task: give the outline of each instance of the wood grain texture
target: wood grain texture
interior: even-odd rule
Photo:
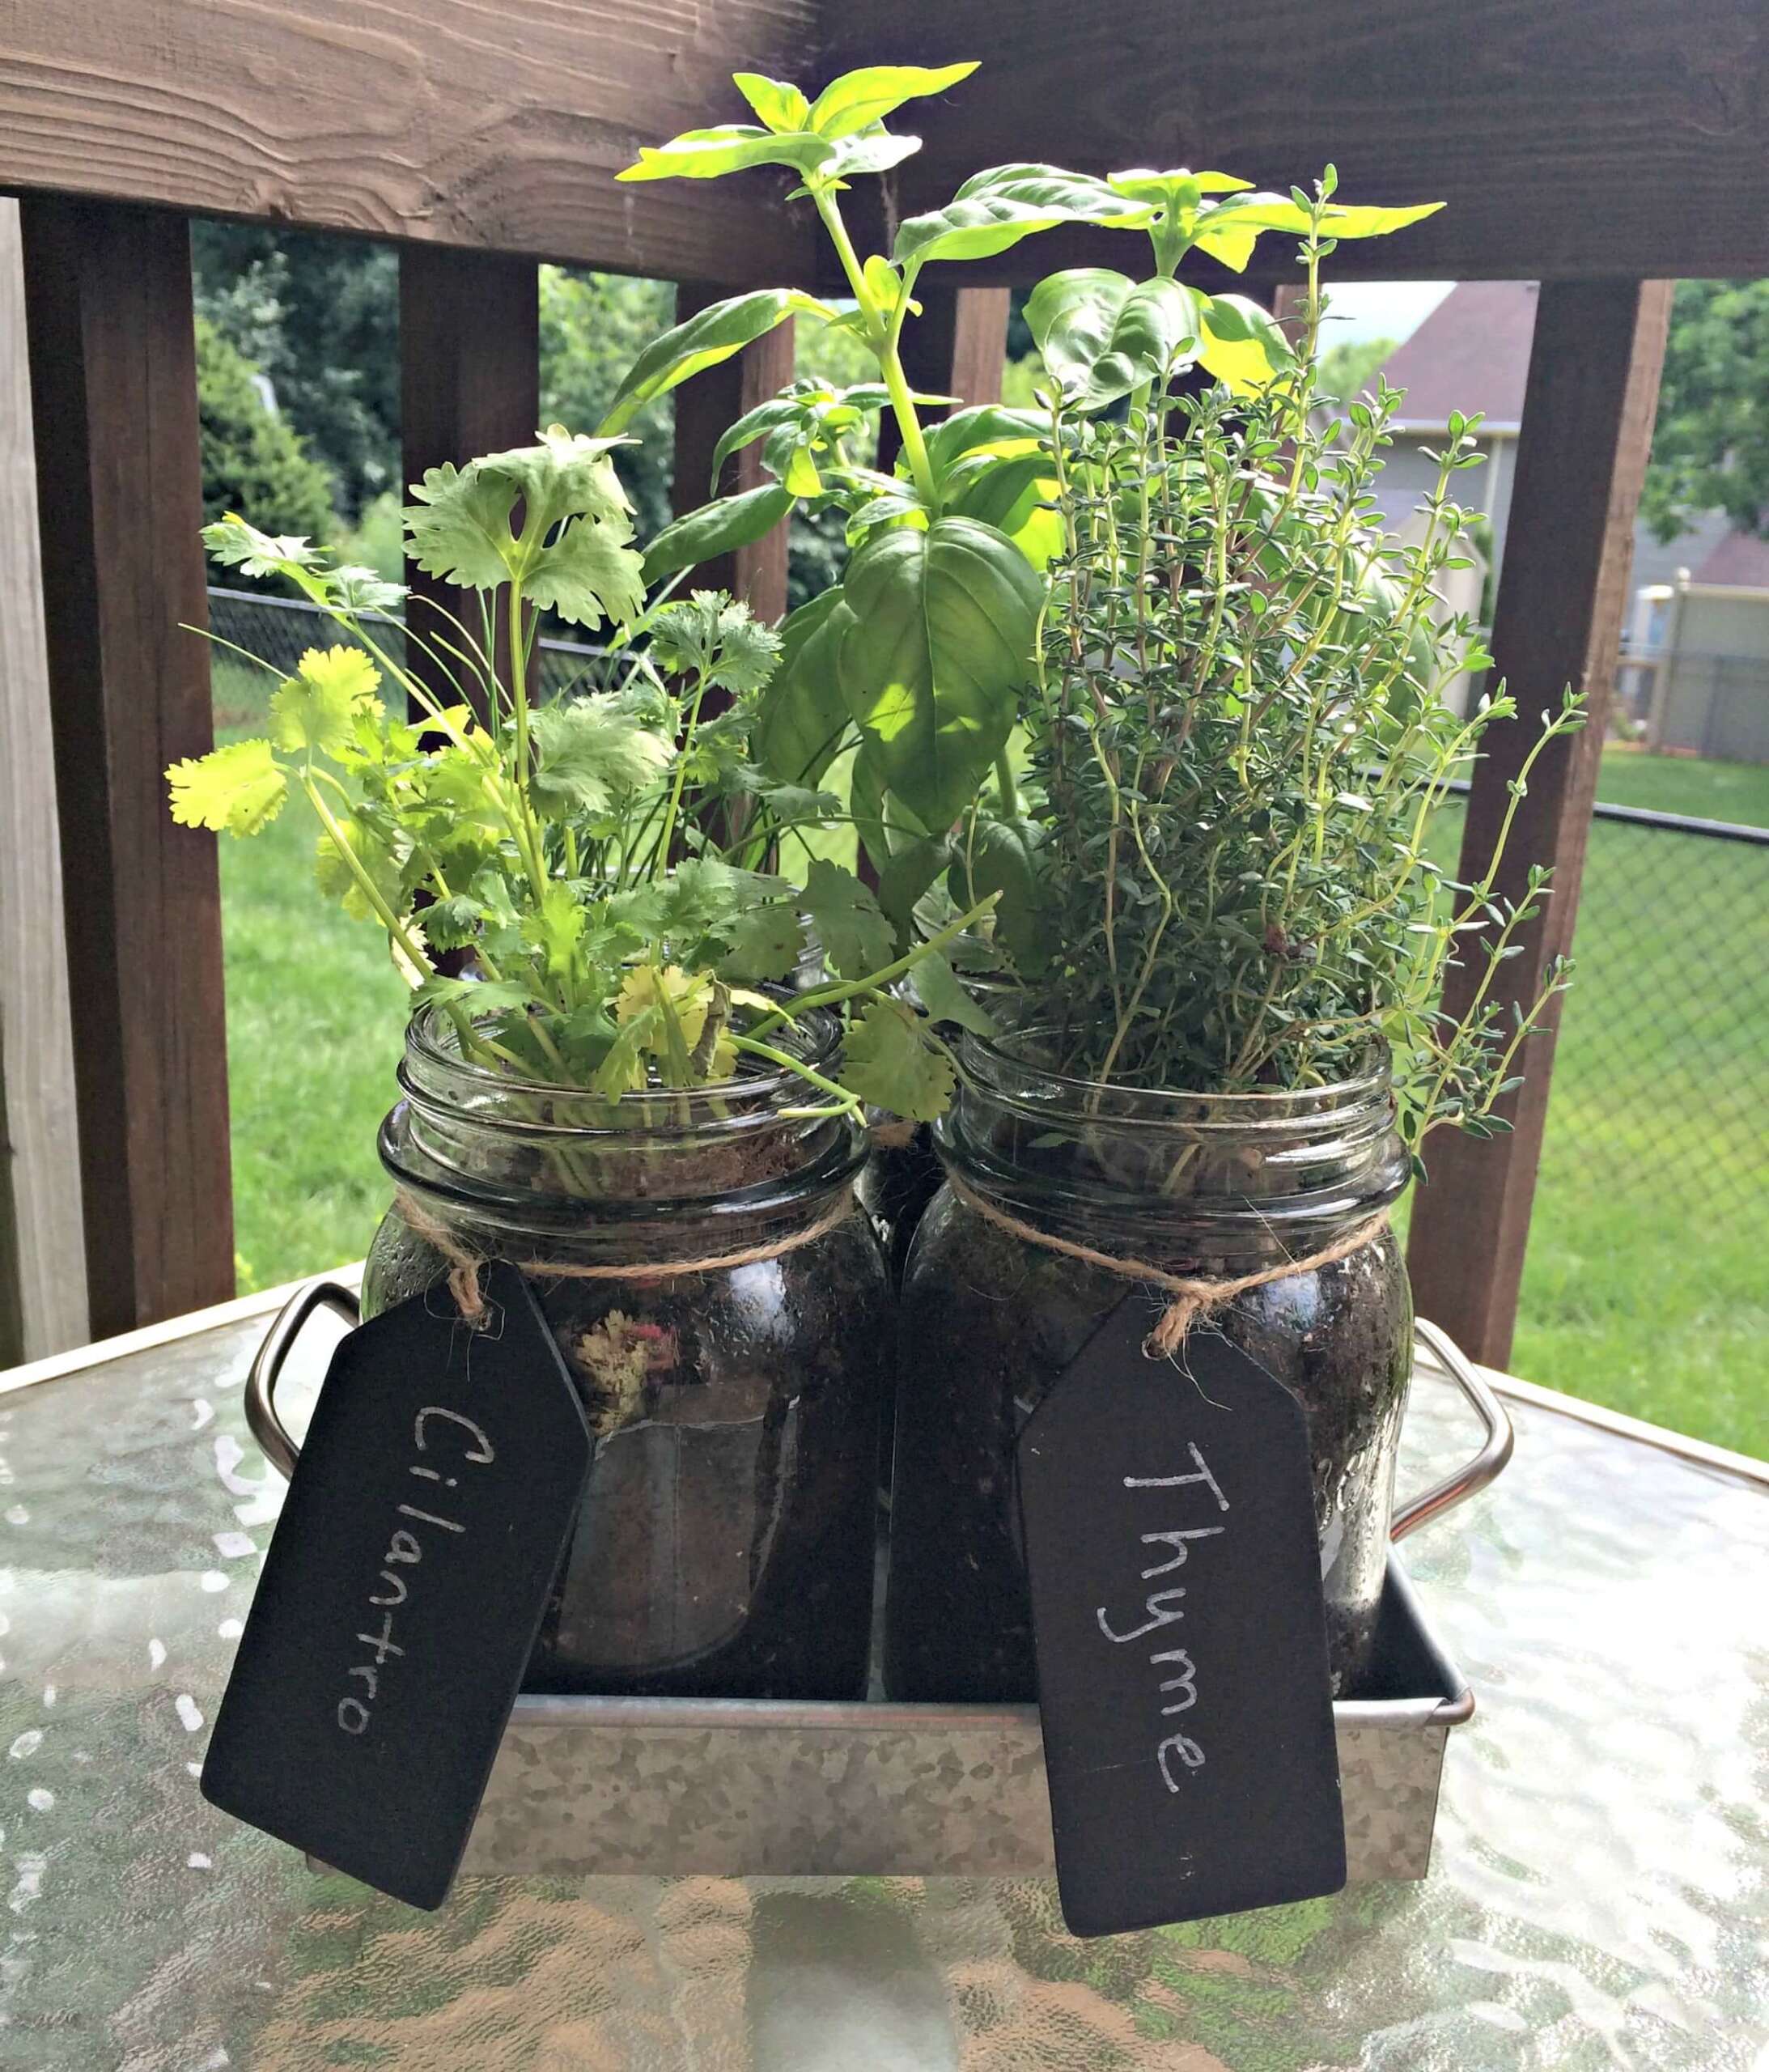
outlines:
[[[1335,162],[1346,198],[1385,204],[1443,199],[1442,214],[1394,237],[1339,247],[1330,278],[1593,278],[1769,274],[1769,12],[1754,0],[1363,0],[1355,6],[1308,6],[1270,0],[1225,9],[1197,0],[1126,0],[1108,9],[1062,0],[1021,0],[1003,37],[1000,11],[978,0],[903,0],[888,11],[830,7],[830,70],[855,62],[985,60],[981,71],[939,101],[914,105],[927,150],[897,175],[900,214],[939,205],[966,172],[998,161],[1040,157],[1100,172],[1131,165],[1220,167],[1281,190]],[[961,278],[1029,282],[1060,265],[1093,262],[1138,270],[1147,253],[1122,232],[1033,238]],[[1284,240],[1262,247],[1274,270],[1291,271]]]
[[[91,1332],[105,1336],[231,1297],[234,1270],[220,913],[214,837],[172,824],[163,772],[212,745],[207,644],[180,625],[206,626],[189,236],[181,219],[147,210],[33,197],[21,210],[49,678],[52,696]]]
[[[14,0],[0,15],[0,189],[60,191],[545,257],[670,278],[784,279],[808,268],[814,225],[804,210],[781,206],[787,180],[765,172],[732,181],[616,185],[612,176],[647,144],[684,129],[747,114],[728,75],[745,66],[776,73],[797,70],[814,35],[813,0],[530,0],[519,7],[486,0]]]
[[[1005,288],[962,289],[949,285],[937,274],[917,293],[923,313],[905,327],[901,355],[911,386],[918,393],[953,395],[962,405],[1000,401],[1012,291]],[[901,452],[901,441],[893,415],[888,410],[880,416],[879,466],[889,472]],[[932,420],[946,414],[933,410],[923,414]]]
[[[1508,1019],[1510,1002],[1532,1003],[1554,958],[1570,950],[1632,556],[1634,520],[1650,447],[1670,303],[1669,282],[1545,283],[1538,312],[1492,643],[1497,666],[1520,710],[1485,736],[1470,799],[1459,874],[1467,882],[1484,876],[1521,760],[1569,683],[1589,699],[1586,729],[1551,744],[1534,771],[1517,817],[1497,889],[1505,899],[1519,899],[1532,862],[1553,868],[1554,891],[1492,987]],[[1445,1329],[1477,1362],[1503,1367],[1509,1355],[1550,1091],[1559,1001],[1553,1002],[1546,1031],[1525,1050],[1525,1085],[1502,1104],[1512,1132],[1483,1143],[1445,1128],[1429,1140],[1429,1183],[1417,1191],[1408,1255],[1419,1311]],[[1478,950],[1450,975],[1444,996],[1447,1012],[1465,1013],[1478,975]]]
[[[0,201],[0,1366],[43,1357],[88,1340],[71,1025],[69,1005],[48,677],[43,622],[20,233],[17,204]]]
[[[706,503],[711,492],[711,457],[721,435],[740,415],[774,395],[793,377],[795,323],[790,319],[732,358],[694,377],[674,391],[675,435],[672,502],[678,515]],[[789,521],[753,545],[701,565],[689,578],[693,588],[722,588],[747,601],[758,618],[776,621],[787,609]],[[732,495],[772,481],[762,466],[759,443],[729,458],[720,476],[719,493]],[[685,322],[723,292],[708,282],[684,284],[677,292],[676,321]]]
[[[539,417],[538,267],[532,259],[492,253],[465,253],[408,244],[400,253],[401,415],[402,481],[407,489],[432,468],[534,443]],[[439,639],[461,645],[457,620],[477,631],[481,620],[479,599],[422,571],[408,559],[408,626],[413,635],[408,663],[419,679],[452,703],[456,685],[440,661],[426,655],[420,642]],[[508,670],[507,625],[499,628],[498,660],[501,676]]]

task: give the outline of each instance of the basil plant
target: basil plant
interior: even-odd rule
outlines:
[[[691,131],[641,154],[622,180],[721,178],[763,166],[790,168],[829,236],[852,303],[839,309],[795,289],[763,289],[715,303],[655,340],[633,364],[600,430],[617,435],[643,405],[794,316],[852,330],[876,362],[878,380],[839,390],[798,380],[731,425],[716,448],[712,488],[729,454],[759,442],[770,482],[690,511],[656,537],[644,561],[649,583],[762,537],[798,506],[842,513],[851,553],[842,580],[782,622],[782,660],[765,698],[755,749],[775,782],[817,786],[849,748],[848,808],[878,875],[880,903],[899,928],[944,873],[960,906],[997,894],[999,941],[1023,966],[1034,962],[1033,823],[1020,802],[1008,749],[1023,691],[1032,678],[1046,563],[1063,543],[1044,418],[995,405],[949,409],[953,399],[913,391],[901,351],[924,268],[998,256],[1032,234],[1069,223],[1147,235],[1152,267],[1144,278],[1096,267],[1066,270],[1039,284],[1025,311],[1050,379],[1070,406],[1097,413],[1198,365],[1234,391],[1252,393],[1291,368],[1291,347],[1270,312],[1245,295],[1205,292],[1176,278],[1194,248],[1238,272],[1265,231],[1306,233],[1318,219],[1307,196],[1265,193],[1224,172],[1132,170],[1101,178],[1035,162],[1002,164],[971,176],[944,206],[901,221],[888,253],[859,253],[840,205],[854,178],[887,174],[921,147],[886,123],[907,102],[945,93],[977,69],[964,62],[940,67],[871,66],[842,75],[812,99],[797,87],[752,73],[734,76],[757,121]],[[1332,206],[1329,238],[1378,236],[1431,210]],[[901,456],[890,475],[857,463],[855,433],[888,410],[900,435]]]

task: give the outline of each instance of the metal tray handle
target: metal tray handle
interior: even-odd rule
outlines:
[[[299,1449],[282,1424],[274,1406],[274,1388],[290,1348],[308,1318],[318,1308],[329,1308],[353,1327],[359,1322],[359,1301],[355,1292],[341,1284],[322,1277],[304,1283],[278,1312],[250,1366],[244,1389],[244,1409],[248,1428],[269,1463],[287,1480],[292,1474]]]
[[[1487,1486],[1503,1470],[1512,1454],[1515,1434],[1511,1421],[1500,1399],[1449,1336],[1432,1323],[1417,1318],[1414,1327],[1415,1345],[1423,1344],[1444,1373],[1454,1381],[1483,1423],[1487,1437],[1479,1452],[1465,1466],[1395,1510],[1391,1526],[1391,1540],[1398,1541]]]
[[[1415,1337],[1461,1390],[1485,1426],[1486,1439],[1478,1454],[1464,1467],[1395,1510],[1390,1538],[1397,1542],[1483,1488],[1498,1475],[1511,1458],[1515,1438],[1510,1420],[1498,1399],[1451,1340],[1436,1327],[1423,1319],[1415,1322]],[[309,1317],[320,1307],[329,1308],[353,1327],[359,1320],[359,1302],[354,1290],[322,1276],[303,1284],[278,1314],[252,1361],[246,1380],[244,1404],[248,1428],[269,1462],[286,1478],[291,1475],[299,1450],[280,1420],[274,1405],[274,1389],[287,1353]]]

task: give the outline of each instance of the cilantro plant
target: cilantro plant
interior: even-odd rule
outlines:
[[[551,427],[535,445],[429,472],[405,519],[418,564],[480,598],[478,625],[449,618],[423,678],[397,659],[384,635],[403,590],[295,539],[271,537],[231,515],[203,535],[215,558],[252,575],[282,575],[335,622],[346,639],[308,652],[272,694],[269,737],[227,745],[168,771],[173,817],[185,825],[250,836],[297,792],[316,819],[319,890],[383,928],[415,1001],[451,1018],[464,1055],[515,1078],[617,1096],[648,1085],[681,1089],[724,1081],[755,1059],[804,1079],[808,1112],[858,1111],[868,1101],[915,1117],[938,1113],[952,1087],[951,1066],[930,1025],[889,996],[892,983],[911,966],[940,957],[939,942],[898,957],[893,928],[853,873],[819,860],[800,889],[771,867],[783,844],[839,809],[825,794],[766,783],[749,758],[759,696],[778,660],[779,637],[720,593],[645,606],[643,566],[608,439]],[[536,607],[608,636],[617,681],[600,692],[537,704],[530,691]],[[811,1070],[780,1032],[812,1006],[852,1016],[847,1064],[839,1081]],[[781,987],[805,957],[814,929],[832,976],[795,994]],[[709,715],[714,690],[731,703]]]
[[[1417,543],[1399,545],[1372,524],[1372,489],[1400,395],[1389,388],[1338,414],[1316,390],[1321,265],[1343,220],[1330,168],[1313,195],[1296,194],[1283,227],[1300,227],[1308,290],[1297,352],[1282,372],[1246,393],[1169,394],[1164,376],[1186,347],[1137,364],[1123,422],[1093,416],[1102,364],[1053,355],[1046,448],[1064,535],[1043,625],[1029,775],[1041,800],[1039,1020],[1050,1023],[1064,1068],[1095,1081],[1228,1093],[1328,1085],[1355,1074],[1385,1047],[1394,1057],[1402,1133],[1411,1149],[1438,1123],[1490,1134],[1523,1044],[1566,974],[1557,970],[1535,1006],[1504,1022],[1491,996],[1493,977],[1547,889],[1538,871],[1519,906],[1503,906],[1494,890],[1500,856],[1535,755],[1582,720],[1576,699],[1549,720],[1516,783],[1497,854],[1481,882],[1452,883],[1428,854],[1428,827],[1450,780],[1468,770],[1486,727],[1516,710],[1502,693],[1461,719],[1444,694],[1491,664],[1474,625],[1438,601],[1440,577],[1461,567],[1470,517],[1449,495],[1455,475],[1478,463],[1475,418],[1453,418]],[[1472,1004],[1458,1021],[1439,1009],[1443,973],[1462,953],[1483,960]]]
[[[852,552],[843,579],[784,622],[783,663],[767,694],[757,754],[777,780],[817,784],[844,747],[855,746],[848,805],[880,876],[880,900],[898,924],[962,856],[967,881],[1000,894],[1003,930],[1023,930],[1034,830],[1023,815],[1008,745],[1021,690],[1032,677],[1043,566],[1062,541],[1037,415],[991,405],[957,410],[933,424],[923,414],[951,400],[913,393],[901,356],[918,279],[930,265],[998,255],[1033,233],[1068,222],[1148,234],[1154,273],[1145,281],[1096,267],[1059,273],[1038,287],[1027,310],[1046,359],[1078,410],[1098,410],[1194,362],[1243,393],[1290,367],[1289,344],[1267,312],[1246,297],[1190,289],[1173,277],[1193,248],[1238,271],[1264,231],[1300,229],[1298,203],[1220,172],[1131,171],[1102,179],[1041,163],[1012,163],[975,173],[944,206],[898,223],[888,254],[856,249],[839,198],[857,177],[887,174],[919,149],[919,139],[885,127],[900,107],[958,86],[976,66],[876,66],[845,74],[812,98],[795,85],[747,73],[734,80],[757,121],[689,132],[642,153],[623,180],[720,178],[762,166],[789,168],[827,233],[853,304],[841,312],[795,290],[761,290],[712,305],[654,342],[634,363],[602,430],[617,432],[643,404],[792,316],[851,329],[872,352],[880,380],[838,392],[797,382],[741,417],[719,444],[714,478],[728,452],[758,441],[772,482],[696,509],[661,533],[646,558],[653,579],[761,537],[797,505],[842,515]],[[857,425],[888,410],[901,437],[901,456],[891,476],[855,464],[849,448]],[[1400,227],[1429,210],[1334,209],[1334,235],[1365,237]]]

